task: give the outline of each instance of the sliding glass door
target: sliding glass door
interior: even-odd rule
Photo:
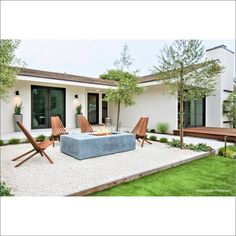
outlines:
[[[31,90],[32,90],[31,96],[32,106],[31,110],[32,114],[31,121],[32,119],[32,128],[35,129],[46,128],[50,128],[51,126],[51,116],[59,116],[61,120],[65,127],[65,89],[61,88],[56,88],[37,86],[32,86]]]
[[[184,107],[184,127],[198,127],[205,126],[205,99],[199,99],[197,100],[196,99],[189,101],[185,102]]]

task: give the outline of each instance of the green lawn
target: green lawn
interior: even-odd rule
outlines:
[[[198,160],[154,174],[126,183],[111,188],[103,191],[92,194],[91,196],[236,196],[236,159],[232,159],[218,156],[213,156]]]

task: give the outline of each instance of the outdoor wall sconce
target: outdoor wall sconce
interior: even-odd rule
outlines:
[[[14,105],[20,106],[21,102],[22,104],[22,99],[18,90],[16,91],[15,92],[15,97],[14,95],[13,101]]]
[[[78,95],[77,93],[74,97],[77,99],[78,99]]]

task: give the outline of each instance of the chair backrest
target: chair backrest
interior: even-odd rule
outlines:
[[[27,138],[27,139],[32,145],[35,149],[36,150],[41,150],[41,149],[38,145],[34,138],[33,137],[23,125],[24,124],[22,124],[19,122],[17,122],[18,125]]]
[[[146,132],[149,118],[147,117],[141,117],[137,123],[135,127],[132,132],[133,133],[141,137],[145,137],[146,136]]]
[[[93,130],[91,126],[87,120],[84,116],[80,116],[79,119],[79,123],[81,131],[81,133],[88,132],[93,132]]]
[[[60,136],[61,134],[65,134],[66,132],[66,131],[59,117],[60,116],[51,116],[52,131],[52,135],[55,136]]]

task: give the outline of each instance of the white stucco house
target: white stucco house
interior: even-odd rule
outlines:
[[[14,113],[14,104],[22,102],[24,107],[22,111],[24,125],[29,129],[42,129],[51,128],[50,119],[51,115],[59,115],[66,128],[75,128],[75,108],[80,102],[82,105],[82,111],[91,124],[103,124],[106,117],[110,117],[112,124],[115,124],[117,108],[115,104],[108,104],[101,100],[105,94],[107,89],[116,87],[116,82],[74,75],[37,70],[25,68],[21,68],[14,88],[9,91],[9,96],[7,101],[1,101],[1,133],[14,131],[12,114]],[[223,45],[221,45],[207,50],[207,59],[218,59],[224,67],[224,72],[217,76],[217,87],[213,95],[199,101],[191,101],[185,104],[185,127],[205,126],[212,127],[229,127],[229,123],[227,119],[223,114],[222,107],[223,102],[233,90],[234,64],[234,52],[230,51]],[[155,128],[158,122],[168,122],[171,134],[173,130],[178,128],[178,102],[176,97],[171,97],[156,76],[152,75],[148,75],[140,78],[139,86],[145,87],[144,93],[136,97],[136,105],[129,107],[122,107],[120,116],[121,126],[128,127],[133,127],[141,116],[145,116],[149,117],[149,129]]]

